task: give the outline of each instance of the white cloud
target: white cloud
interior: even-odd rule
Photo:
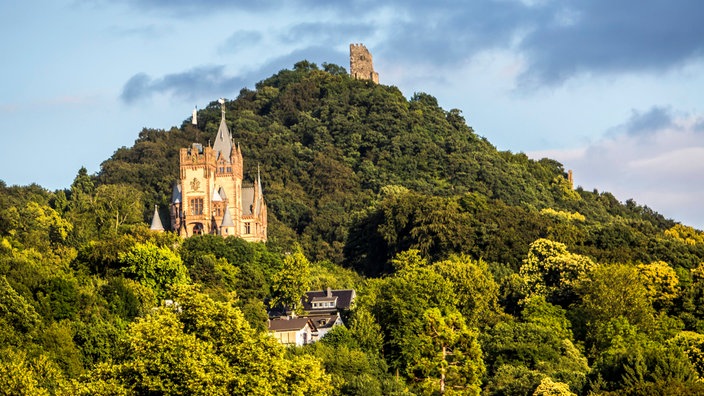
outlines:
[[[704,173],[704,134],[700,129],[703,117],[686,114],[676,114],[670,110],[654,109],[644,113],[635,112],[627,122],[609,131],[599,140],[580,148],[565,150],[553,150],[527,153],[533,158],[550,157],[562,162],[565,168],[573,170],[576,184],[588,190],[593,188],[611,192],[622,201],[631,198],[640,204],[649,206],[667,217],[704,230],[704,184],[702,180]],[[648,120],[652,120],[655,113],[662,115],[649,131],[644,128]],[[629,133],[634,125],[640,126],[639,133]],[[664,124],[661,119],[668,119]]]

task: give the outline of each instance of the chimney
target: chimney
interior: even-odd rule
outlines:
[[[330,287],[327,287],[326,296],[328,297],[332,297],[332,291]]]

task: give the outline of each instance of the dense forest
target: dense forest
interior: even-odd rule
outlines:
[[[173,182],[178,178],[178,151],[194,142],[210,144],[221,118],[217,101],[199,111],[196,126],[187,118],[178,128],[141,130],[133,146],[119,148],[94,176],[81,168],[69,188],[51,192],[37,185],[8,186],[0,181],[0,394],[15,395],[571,395],[665,395],[704,394],[704,234],[630,200],[623,203],[610,193],[573,188],[561,163],[498,150],[469,127],[460,110],[443,110],[432,95],[417,92],[407,99],[397,88],[351,78],[340,65],[301,62],[268,78],[226,102],[228,126],[242,147],[246,178],[252,180],[259,166],[269,211],[269,241],[265,244],[207,235],[182,239],[171,232],[152,232],[148,225],[156,204],[166,225]],[[297,301],[305,291],[326,289],[355,288],[358,298],[343,327],[337,327],[318,342],[301,347],[284,347],[267,334],[267,309]]]

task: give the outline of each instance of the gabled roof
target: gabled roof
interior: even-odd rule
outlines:
[[[233,227],[235,226],[231,215],[229,209],[230,208],[226,206],[222,221],[220,226],[223,227]]]
[[[164,231],[164,228],[159,215],[158,211],[158,207],[156,204],[155,207],[152,222],[150,228],[150,230],[157,231]]]
[[[315,325],[311,322],[309,318],[305,317],[296,317],[298,318],[284,319],[274,319],[269,321],[268,328],[269,331],[298,331],[302,329],[308,324],[312,331],[316,329]]]
[[[315,316],[310,318],[313,322],[317,329],[326,329],[333,328],[336,324],[341,324],[342,322],[338,313],[333,315]]]
[[[302,298],[303,309],[308,312],[315,312],[335,310],[346,310],[351,309],[353,303],[356,296],[354,289],[334,290],[327,289],[329,290],[313,291],[306,292],[306,298]],[[321,300],[334,301],[333,298],[337,298],[335,308],[319,308],[313,309],[312,304],[313,301],[323,301]]]

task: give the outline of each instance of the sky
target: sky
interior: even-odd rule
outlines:
[[[303,59],[320,64],[327,62],[349,68],[349,43],[364,43],[372,54],[381,84],[397,86],[408,98],[419,91],[434,95],[445,110],[460,109],[471,127],[499,149],[556,159],[574,172],[575,184],[587,190],[609,191],[623,202],[630,198],[684,224],[704,230],[704,30],[704,2],[697,0],[475,0],[471,1],[367,0],[327,1],[133,0],[31,0],[0,2],[0,54],[0,135],[5,145],[0,161],[0,179],[8,185],[38,184],[50,190],[68,188],[82,165],[92,174],[121,146],[131,147],[143,127],[168,129],[189,118],[195,105],[201,108],[220,97],[235,99],[240,91]]]

